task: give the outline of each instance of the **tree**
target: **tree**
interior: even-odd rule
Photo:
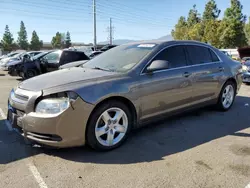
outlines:
[[[245,24],[245,29],[244,27],[245,34],[249,45],[250,43],[250,16],[249,19],[247,20],[249,20],[247,24]]]
[[[65,39],[65,48],[67,48],[71,47],[71,40],[70,33],[71,32],[67,31]]]
[[[187,22],[185,17],[183,16],[181,16],[178,21],[179,22],[175,25],[175,29],[173,30],[172,31],[172,35],[174,39],[179,40],[184,40],[188,39],[187,33],[188,31]]]
[[[191,40],[202,41],[203,35],[203,28],[201,23],[197,23],[195,24],[189,28],[188,33],[188,40]]]
[[[41,41],[40,41],[38,36],[35,30],[32,32],[32,35],[30,43],[30,49],[33,50],[40,50],[42,46],[41,43]]]
[[[221,31],[223,31],[221,38],[221,40],[224,44],[223,43],[224,47],[231,48],[242,47],[246,45],[247,41],[246,36],[244,30],[244,26],[246,21],[246,17],[242,12],[243,7],[240,2],[239,0],[231,0],[231,7],[226,9],[222,23],[221,27]]]
[[[18,38],[17,42],[20,48],[26,50],[27,50],[29,46],[27,36],[27,32],[23,21],[21,21],[20,26],[20,31],[18,33]]]
[[[193,7],[189,12],[187,20],[187,24],[189,28],[193,26],[198,23],[200,23],[201,20],[200,15],[198,12],[197,8],[196,10],[196,5],[193,5]]]
[[[221,10],[217,8],[217,4],[216,4],[215,0],[209,0],[207,4],[205,5],[205,9],[203,13],[202,20],[205,21],[214,20],[218,18],[220,14]]]
[[[51,43],[53,48],[61,48],[62,46],[62,37],[61,33],[57,32],[56,34],[52,39]]]
[[[40,40],[40,45],[42,49],[43,46],[43,40]]]
[[[222,47],[222,45],[220,37],[222,32],[221,29],[220,24],[221,26],[221,22],[222,21],[216,20],[210,19],[212,20],[207,20],[205,25],[204,30],[203,41],[206,42],[210,43],[211,45],[215,47],[220,48]]]
[[[3,33],[3,37],[1,41],[2,46],[3,50],[9,52],[13,50],[14,40],[13,36],[10,31],[8,25],[6,25],[4,35]]]

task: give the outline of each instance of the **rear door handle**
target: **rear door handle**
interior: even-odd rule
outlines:
[[[184,72],[186,73],[183,73],[184,78],[185,77],[188,77],[192,74],[188,72]]]
[[[218,68],[220,72],[224,71],[224,67],[220,67]]]

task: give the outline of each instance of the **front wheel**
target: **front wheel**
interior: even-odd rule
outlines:
[[[88,125],[86,134],[87,142],[93,149],[98,150],[110,150],[119,147],[126,139],[131,128],[132,122],[132,117],[128,107],[124,104],[118,101],[108,101],[96,109],[91,116]]]
[[[234,82],[230,81],[228,81],[223,87],[220,93],[219,100],[218,98],[217,106],[221,111],[225,111],[229,110],[232,106],[234,102],[236,94],[236,86]]]
[[[37,75],[35,71],[33,70],[27,70],[26,77],[28,79],[33,77]]]

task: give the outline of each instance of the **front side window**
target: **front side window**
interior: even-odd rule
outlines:
[[[46,58],[49,63],[51,62],[55,62],[59,61],[61,53],[60,49],[59,51],[52,52],[44,56],[45,60]]]
[[[189,58],[191,61],[193,65],[209,63],[213,62],[212,55],[211,57],[210,49],[206,47],[201,46],[189,45],[187,47],[186,45],[187,53],[188,51]]]
[[[168,61],[169,65],[169,68],[175,68],[182,67],[187,65],[186,57],[184,47],[181,45],[176,46],[170,47],[164,50],[157,55],[153,60],[164,60]]]
[[[82,67],[92,68],[96,68],[96,67],[116,72],[126,72],[130,70],[137,64],[145,57],[154,50],[157,45],[158,44],[147,44],[143,43],[145,44],[136,44],[128,45],[130,44],[124,45],[122,45],[111,49],[105,52],[100,54],[94,58],[85,63]]]

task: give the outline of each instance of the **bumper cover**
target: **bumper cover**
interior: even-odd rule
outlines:
[[[60,114],[56,116],[43,115],[32,112],[26,114],[22,111],[15,108],[9,104],[8,107],[8,120],[14,129],[18,130],[21,135],[31,140],[44,145],[55,147],[61,147],[59,148],[68,147],[81,146],[85,144],[85,132],[88,119],[90,114],[93,109],[93,105],[85,103],[82,99],[78,98],[69,108]]]

